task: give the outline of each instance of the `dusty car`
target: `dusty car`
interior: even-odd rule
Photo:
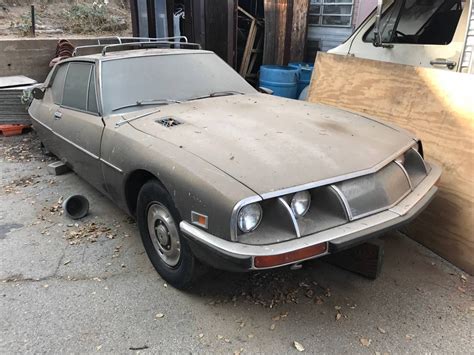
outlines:
[[[439,167],[424,160],[421,142],[408,132],[388,124],[331,107],[276,97],[258,92],[213,52],[200,50],[161,48],[118,51],[74,57],[56,64],[41,88],[36,90],[29,111],[42,143],[76,172],[136,219],[144,246],[153,265],[165,280],[176,287],[183,288],[191,284],[198,260],[214,267],[234,271],[249,271],[289,265],[333,253],[357,244],[410,221],[432,200],[441,171]]]

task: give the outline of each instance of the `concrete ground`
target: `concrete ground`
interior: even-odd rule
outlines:
[[[181,292],[164,283],[149,262],[141,243],[136,226],[125,214],[73,173],[56,177],[47,174],[48,159],[40,154],[38,138],[32,133],[26,135],[0,139],[0,353],[29,352],[139,352],[297,353],[293,342],[298,341],[310,353],[473,353],[474,288],[471,277],[398,232],[385,236],[385,262],[380,278],[371,281],[318,260],[306,263],[302,270],[292,271],[287,268],[251,274],[236,274],[213,270],[203,274],[198,285],[189,292]],[[77,193],[85,194],[91,202],[90,215],[77,223],[65,218],[59,205],[64,197]]]

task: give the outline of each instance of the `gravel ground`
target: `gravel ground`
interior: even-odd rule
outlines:
[[[319,260],[307,262],[301,270],[293,271],[286,268],[268,272],[236,274],[209,269],[200,278],[195,288],[188,292],[181,292],[165,284],[152,267],[141,244],[135,223],[109,201],[73,173],[56,177],[47,174],[46,167],[51,159],[41,155],[35,133],[0,139],[0,333],[0,353],[49,352],[154,352],[177,353],[188,352],[217,353],[296,353],[299,344],[309,353],[472,353],[473,345],[474,288],[471,277],[398,232],[385,235],[385,263],[380,277],[373,282]],[[76,193],[87,195],[91,205],[90,215],[78,222],[67,220],[59,204],[63,198]]]

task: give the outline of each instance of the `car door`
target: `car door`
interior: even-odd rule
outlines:
[[[79,175],[100,190],[104,191],[103,175],[101,170],[100,155],[101,138],[104,127],[104,123],[99,112],[97,93],[96,66],[94,62],[69,62],[65,79],[61,103],[54,113],[53,131],[60,139],[61,144],[58,155]]]
[[[47,85],[44,90],[44,97],[40,100],[33,100],[29,110],[30,115],[34,121],[35,130],[36,130],[42,142],[47,149],[56,155],[59,153],[59,147],[60,143],[59,138],[53,133],[54,114],[57,110],[61,102],[64,86],[64,82],[68,66],[68,62],[63,64],[58,64],[50,73],[45,82]]]
[[[403,64],[451,70],[456,70],[459,66],[465,38],[468,10],[469,5],[463,0],[435,0],[428,2],[421,0],[395,0],[383,13],[381,21],[381,33],[382,41],[389,46],[376,47],[372,44],[375,16],[373,16],[363,24],[351,38],[348,54],[358,57]],[[416,39],[415,43],[409,43]]]

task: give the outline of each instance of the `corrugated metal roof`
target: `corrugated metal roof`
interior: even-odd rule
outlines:
[[[6,76],[0,77],[0,89],[7,88],[16,87],[35,84],[38,82],[35,80],[22,75],[18,75],[20,76]]]

